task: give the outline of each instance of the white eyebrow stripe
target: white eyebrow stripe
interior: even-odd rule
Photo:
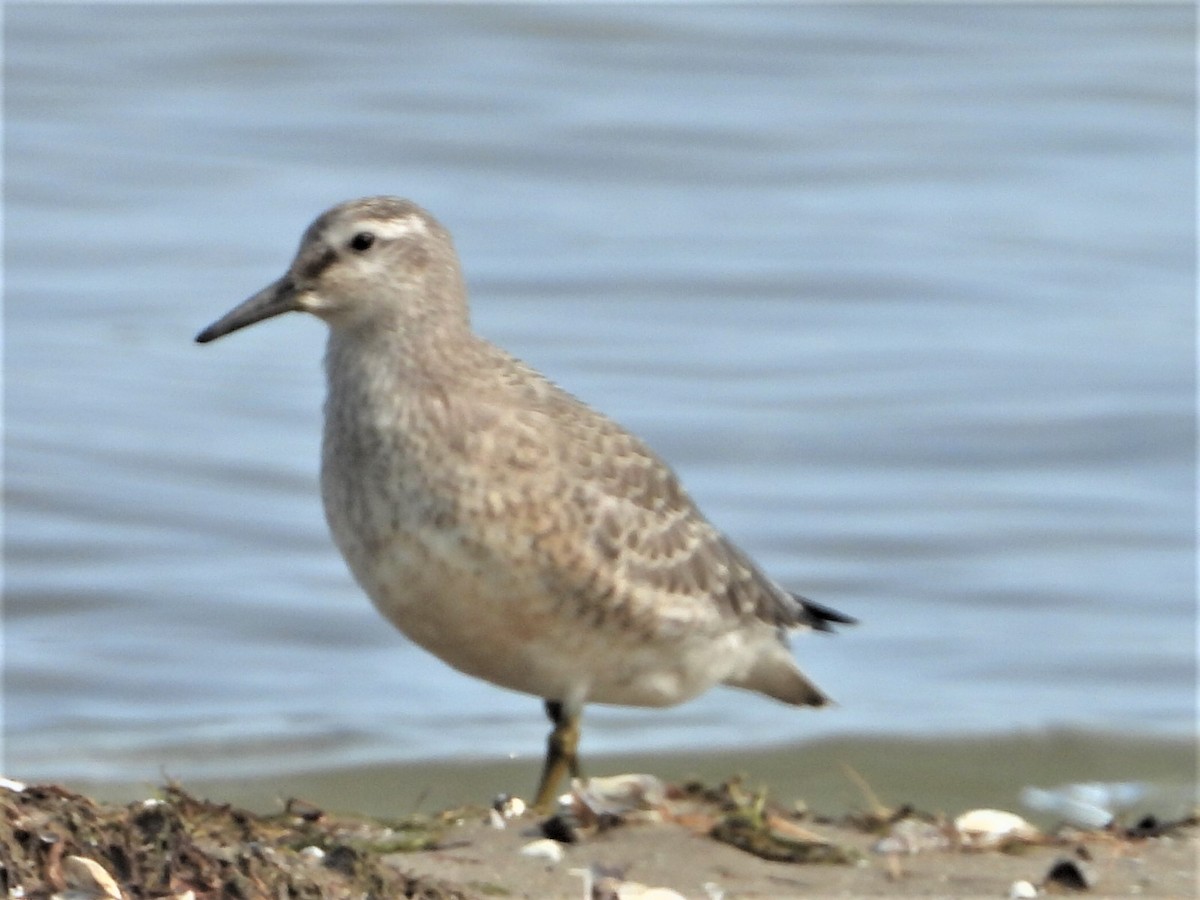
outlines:
[[[394,239],[415,234],[423,235],[428,234],[428,229],[422,218],[416,215],[410,215],[402,218],[370,219],[361,220],[356,224],[355,232],[364,231],[370,231],[383,240]]]

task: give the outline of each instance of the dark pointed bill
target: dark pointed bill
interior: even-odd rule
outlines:
[[[284,276],[248,299],[200,332],[194,340],[199,343],[206,343],[242,328],[263,320],[286,312],[298,310],[295,288],[289,276]]]

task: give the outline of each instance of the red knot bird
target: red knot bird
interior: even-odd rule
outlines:
[[[798,669],[785,638],[790,629],[829,630],[854,619],[782,589],[705,518],[667,464],[635,436],[471,330],[466,289],[450,235],[429,213],[403,198],[377,197],[347,202],[324,213],[308,227],[287,273],[196,335],[201,344],[281,313],[304,310],[329,325],[321,491],[328,525],[352,573],[382,615],[412,640],[463,673],[542,698],[553,725],[534,805],[546,808],[564,775],[580,776],[577,752],[582,709],[587,702],[648,707],[677,705],[720,683],[754,691],[797,706],[824,706],[829,698]]]

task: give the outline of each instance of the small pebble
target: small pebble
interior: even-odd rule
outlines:
[[[931,823],[913,818],[900,820],[892,826],[888,834],[873,845],[872,850],[877,853],[892,854],[915,854],[923,851],[945,849],[950,845],[950,840],[942,829]]]
[[[1070,891],[1089,891],[1093,885],[1094,880],[1084,866],[1070,859],[1060,859],[1052,865],[1046,876],[1043,883],[1048,886],[1052,885]]]
[[[522,816],[527,809],[527,805],[520,797],[512,796],[508,796],[503,800],[498,799],[496,808],[501,814],[507,818],[516,818]]]
[[[1038,889],[1030,882],[1026,880],[1017,880],[1009,888],[1008,896],[1009,900],[1028,900],[1038,896]]]
[[[540,829],[544,837],[562,843],[578,843],[578,836],[574,826],[565,815],[559,814],[548,819],[541,823]]]
[[[683,895],[669,888],[648,886],[638,882],[626,881],[614,876],[603,876],[596,879],[591,888],[591,897],[597,900],[688,900]]]
[[[505,829],[507,820],[521,817],[526,811],[527,807],[523,799],[502,792],[495,798],[489,811],[489,822],[494,829]]]

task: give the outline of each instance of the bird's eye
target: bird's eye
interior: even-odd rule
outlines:
[[[353,236],[349,244],[352,249],[360,252],[369,249],[373,244],[375,240],[375,235],[370,232],[359,232]]]

